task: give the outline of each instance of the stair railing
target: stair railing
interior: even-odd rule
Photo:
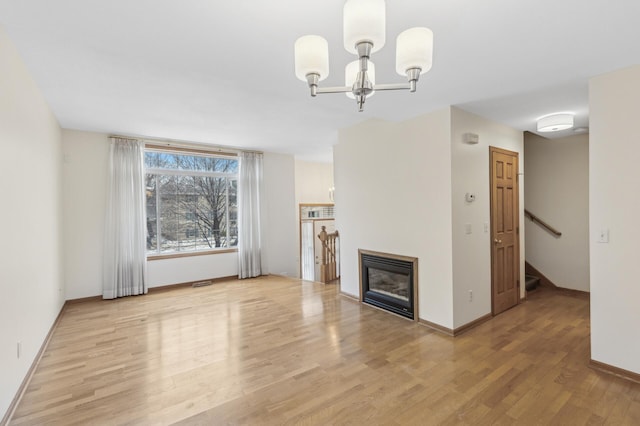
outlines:
[[[544,221],[526,209],[524,211],[525,215],[531,219],[531,221],[536,223],[543,227],[545,229],[556,237],[561,237],[562,233],[554,228]]]
[[[322,226],[321,231],[318,237],[322,243],[322,257],[320,267],[320,281],[326,284],[339,278],[337,270],[337,258],[336,253],[337,241],[339,237],[338,231],[331,233],[326,233],[326,226]]]

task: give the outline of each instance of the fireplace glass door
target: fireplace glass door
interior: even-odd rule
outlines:
[[[364,302],[414,320],[414,262],[410,260],[402,260],[397,256],[387,257],[361,252],[360,256],[362,293]]]

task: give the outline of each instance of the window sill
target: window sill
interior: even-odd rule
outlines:
[[[229,249],[212,250],[192,252],[182,253],[157,254],[151,255],[147,255],[147,261],[162,260],[167,259],[198,256],[208,255],[212,255],[228,253],[233,253],[237,252],[237,248],[231,248]]]

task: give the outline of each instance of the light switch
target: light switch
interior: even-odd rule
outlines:
[[[607,228],[600,230],[597,237],[597,242],[600,243],[609,243],[609,229],[605,229]]]
[[[471,223],[466,223],[465,226],[465,234],[471,234],[472,232],[472,227]]]
[[[486,221],[484,224],[484,233],[488,233],[489,229],[489,225]]]

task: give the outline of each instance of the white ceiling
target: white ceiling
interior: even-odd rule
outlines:
[[[323,85],[343,85],[344,65],[354,59],[342,46],[342,0],[108,0],[0,0],[0,23],[18,49],[61,124],[65,128],[191,141],[295,154],[300,159],[330,161],[332,145],[337,144],[337,130],[370,118],[402,120],[452,104],[517,129],[534,131],[536,117],[557,111],[576,112],[576,126],[588,126],[588,78],[640,62],[640,0],[396,0],[387,2],[387,45],[373,56],[379,84],[405,81],[395,73],[395,36],[411,26],[426,26],[434,30],[434,63],[432,71],[422,76],[416,92],[381,92],[367,102],[361,114],[353,101],[338,93],[310,98],[306,84],[296,79],[293,68],[293,44],[300,35],[317,34],[328,39],[330,51],[330,75]]]

